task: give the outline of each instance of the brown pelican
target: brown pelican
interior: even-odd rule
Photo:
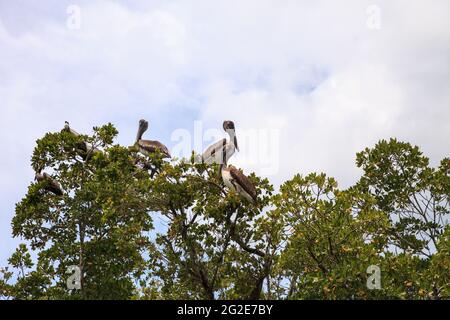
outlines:
[[[61,187],[59,183],[48,174],[44,172],[45,173],[36,173],[35,178],[38,182],[45,182],[44,187],[44,189],[55,194],[59,196],[63,195],[63,192]]]
[[[139,122],[139,126],[138,130],[135,144],[139,149],[142,154],[147,155],[154,153],[158,151],[163,155],[163,158],[172,158],[168,149],[165,145],[158,141],[148,140],[143,140],[142,137],[143,133],[148,129],[148,121],[141,119]]]
[[[230,189],[234,191],[238,194],[242,196],[254,204],[257,202],[257,195],[256,190],[253,184],[248,177],[244,175],[241,171],[232,165],[228,166],[224,154],[223,157],[223,163],[220,164],[220,170],[223,181],[225,185]]]
[[[80,142],[77,146],[77,147],[81,152],[80,154],[84,161],[91,157],[93,153],[101,152],[100,151],[100,150],[94,147],[91,143],[85,142]],[[68,121],[65,121],[65,123],[63,131],[69,132],[75,136],[77,137],[81,135],[78,132],[71,128]]]
[[[227,120],[223,122],[223,129],[228,133],[230,138],[228,142],[225,138],[216,142],[210,146],[203,152],[202,157],[202,162],[209,164],[216,163],[220,163],[223,158],[226,163],[235,152],[235,150],[239,151],[235,130],[235,126],[233,121]]]
[[[71,128],[69,122],[67,121],[65,121],[65,123],[63,131],[69,132],[73,134],[75,136],[79,136],[80,134]]]

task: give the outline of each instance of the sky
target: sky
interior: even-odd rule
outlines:
[[[355,164],[355,154],[380,140],[395,137],[419,146],[434,166],[450,152],[450,0],[385,1],[229,0],[102,1],[50,0],[42,1],[0,0],[0,143],[2,150],[0,161],[0,266],[5,266],[7,259],[21,240],[11,238],[11,222],[15,205],[25,194],[35,174],[30,167],[30,159],[36,140],[47,132],[61,130],[66,119],[77,132],[90,133],[93,127],[111,122],[119,129],[118,144],[130,145],[134,142],[139,118],[150,121],[150,128],[144,137],[164,142],[176,156],[182,156],[194,148],[199,153],[210,143],[225,134],[221,130],[223,120],[234,120],[241,150],[229,161],[249,172],[267,177],[277,185],[297,173],[324,172],[336,178],[342,187],[350,186],[362,174]]]

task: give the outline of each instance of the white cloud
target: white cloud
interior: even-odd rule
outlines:
[[[420,145],[432,158],[434,164],[448,152],[449,124],[450,42],[449,3],[444,1],[430,3],[424,2],[378,2],[381,14],[381,29],[377,31],[366,28],[366,9],[369,4],[359,1],[347,1],[345,6],[336,2],[322,1],[307,4],[296,1],[276,6],[263,1],[259,6],[254,3],[241,5],[235,16],[222,8],[208,11],[209,28],[203,42],[209,44],[199,56],[211,56],[204,71],[210,82],[205,86],[206,106],[202,111],[204,121],[218,125],[223,118],[239,119],[237,126],[249,128],[261,126],[279,128],[282,134],[280,170],[274,180],[282,181],[296,172],[323,171],[335,176],[346,186],[354,182],[359,172],[354,165],[355,153],[383,138],[397,137]],[[238,154],[234,160],[245,165]],[[310,83],[310,92],[301,86]],[[249,166],[249,170],[258,171],[258,167]],[[206,37],[214,33],[214,38]]]

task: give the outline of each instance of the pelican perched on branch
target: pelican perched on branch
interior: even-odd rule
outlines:
[[[235,150],[239,151],[236,135],[234,122],[227,120],[223,122],[223,129],[228,133],[229,137],[229,142],[224,138],[216,142],[210,146],[203,152],[202,157],[202,161],[207,164],[227,162],[231,156],[235,153]]]
[[[221,174],[225,185],[230,189],[234,191],[248,200],[253,203],[256,203],[257,199],[256,189],[248,177],[244,175],[241,171],[232,165],[228,166],[221,164],[222,168],[221,169]]]
[[[159,151],[163,156],[163,158],[172,158],[168,149],[165,145],[158,141],[148,140],[143,140],[142,137],[143,133],[148,129],[148,121],[141,119],[139,122],[139,126],[137,134],[136,139],[135,145],[138,147],[140,152],[145,155],[148,155]]]
[[[35,176],[35,180],[39,182],[41,182],[45,181],[44,187],[43,188],[47,191],[54,193],[54,194],[59,196],[63,195],[63,192],[61,187],[59,183],[48,174],[44,172],[45,173],[38,172]]]
[[[80,134],[72,128],[71,129],[70,125],[68,121],[65,121],[64,127],[63,131],[69,132],[73,134],[75,136],[79,136]]]
[[[223,159],[223,163],[220,164],[220,172],[225,186],[234,191],[241,196],[245,198],[249,201],[254,204],[257,202],[257,193],[255,188],[253,184],[249,178],[242,173],[243,172],[231,165],[228,166],[224,154]]]
[[[85,142],[78,143],[77,148],[81,151],[80,154],[84,161],[91,157],[93,153],[101,152],[100,150],[96,148],[90,143],[83,141]],[[68,121],[65,121],[65,123],[63,131],[69,132],[73,135],[77,137],[81,135],[80,134],[72,128],[70,126]]]

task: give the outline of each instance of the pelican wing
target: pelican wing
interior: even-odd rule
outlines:
[[[165,157],[169,158],[171,157],[170,153],[168,149],[165,145],[158,141],[148,140],[140,140],[137,142],[139,147],[140,148],[146,152],[150,153],[154,153],[158,151],[162,153]]]
[[[217,161],[221,163],[224,160],[220,159],[216,159],[217,156],[219,152],[223,153],[225,150],[225,148],[227,141],[224,137],[224,139],[218,141],[211,145],[203,152],[202,156],[202,160],[207,163],[213,163]],[[221,156],[220,154],[219,157]]]
[[[241,171],[236,168],[230,165],[229,170],[230,174],[233,179],[241,186],[243,190],[247,192],[256,203],[257,196],[256,193],[256,190],[253,184],[248,177],[244,175]]]
[[[56,180],[52,179],[50,179],[48,183],[47,190],[59,196],[63,195],[63,192],[60,185]]]
[[[43,174],[38,174],[36,175],[36,179],[40,182],[44,182],[44,189],[55,194],[60,196],[64,194],[61,187],[59,183],[49,175],[46,173]]]

